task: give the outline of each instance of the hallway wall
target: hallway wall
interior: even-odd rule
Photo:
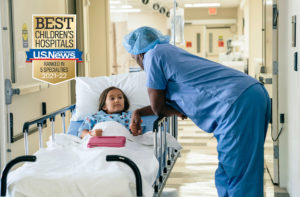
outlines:
[[[106,75],[110,75],[109,67],[110,63],[109,62],[109,35],[108,37],[110,21],[109,16],[109,0],[103,0],[100,1],[96,0],[90,0],[89,13],[89,29],[88,33],[89,39],[89,47],[90,51],[89,58],[90,58],[89,63],[90,61],[88,72],[85,76],[93,77]]]
[[[300,0],[279,0],[279,27],[278,31],[279,35],[278,41],[279,75],[279,113],[285,113],[285,122],[282,134],[279,140],[279,153],[280,161],[279,166],[280,174],[279,176],[280,186],[286,187],[291,197],[296,197],[300,196],[300,189],[299,185],[300,181],[300,145],[299,141],[300,137],[300,83],[300,71],[294,71],[294,52],[300,52],[300,43],[298,38],[296,47],[292,47],[292,16],[297,15],[299,22],[300,12],[299,8],[300,6]],[[297,28],[297,34],[299,35],[300,30],[298,21]]]
[[[128,31],[130,32],[136,29],[137,28],[144,26],[149,26],[155,28],[159,30],[165,35],[169,34],[169,30],[170,26],[168,23],[169,22],[167,17],[164,15],[157,12],[158,13],[129,13],[128,16]],[[159,20],[159,24],[158,22]]]
[[[248,65],[248,75],[255,77],[255,69],[258,64],[262,58],[262,4],[261,0],[243,0],[238,11],[238,22],[239,26],[238,30],[238,34],[244,34],[245,40],[245,56],[249,58]],[[244,23],[244,29],[242,28]]]
[[[248,0],[249,2],[249,75],[254,76],[255,76],[255,70],[256,68],[262,60],[262,0]]]

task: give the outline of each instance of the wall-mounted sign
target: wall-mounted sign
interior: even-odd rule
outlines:
[[[218,36],[218,47],[224,47],[224,45],[223,36]]]
[[[22,27],[22,38],[23,48],[28,48],[28,30],[27,25],[25,22]]]
[[[186,46],[187,48],[191,48],[192,46],[192,42],[190,41],[186,41]]]
[[[217,8],[208,8],[208,15],[217,15]]]
[[[33,21],[32,28],[32,48],[27,52],[27,58],[26,62],[32,62],[32,71],[33,69],[32,77],[35,79],[52,84],[56,84],[73,79],[76,75],[76,61],[81,62],[82,53],[76,47],[76,15],[33,15],[32,20]]]

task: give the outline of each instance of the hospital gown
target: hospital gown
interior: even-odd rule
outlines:
[[[82,124],[79,129],[79,135],[81,135],[82,130],[92,130],[93,128],[97,123],[109,121],[115,121],[123,125],[129,130],[129,128],[131,117],[132,112],[123,112],[120,114],[108,114],[101,110],[101,111],[98,112],[90,116],[87,116]]]
[[[154,48],[145,53],[143,63],[145,72],[147,73],[147,87],[160,90],[166,90],[166,98],[171,106],[189,117],[194,123],[207,132],[213,132],[218,142],[217,151],[218,149],[219,166],[215,175],[215,182],[219,196],[252,197],[263,197],[263,146],[266,134],[270,112],[270,102],[268,94],[260,83],[253,78],[243,73],[225,66],[191,54],[179,48],[169,44],[157,44]]]

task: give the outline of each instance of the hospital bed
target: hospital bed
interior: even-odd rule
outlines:
[[[152,116],[150,117],[143,117],[146,122],[150,122],[152,126],[153,138],[153,147],[152,152],[157,160],[159,165],[157,172],[156,170],[155,178],[152,184],[153,190],[153,196],[160,196],[175,163],[180,154],[180,151],[174,148],[170,148],[168,145],[167,135],[168,133],[176,138],[177,138],[177,117],[174,116],[170,117],[158,117]],[[39,161],[35,155],[28,155],[28,136],[29,128],[34,125],[37,125],[39,134],[39,144],[42,151],[43,149],[43,143],[42,139],[43,129],[43,124],[50,120],[51,130],[51,142],[55,142],[60,136],[55,131],[55,121],[58,117],[62,119],[62,133],[67,133],[66,128],[66,113],[73,113],[71,123],[74,122],[74,110],[78,110],[80,107],[80,103],[76,101],[76,105],[72,105],[58,110],[52,113],[24,123],[23,129],[25,149],[25,155],[17,158],[8,163],[3,172],[1,179],[1,196],[5,196],[7,188],[7,179],[8,173],[12,166],[20,162],[34,162]],[[144,196],[143,180],[141,168],[138,164],[133,161],[133,158],[128,158],[127,155],[121,154],[108,154],[106,157],[106,162],[111,163],[119,162],[127,164],[132,171],[131,172],[135,178],[135,196]],[[113,85],[124,89],[124,88],[117,84],[124,78],[130,85],[132,81],[127,79],[127,74],[123,76],[111,76],[118,81],[114,83],[109,83],[108,87]],[[140,73],[135,73],[133,74],[129,74],[129,78],[133,76],[133,80],[141,79],[145,79],[144,74]],[[77,88],[79,86],[80,82],[76,85],[76,91],[80,89]],[[110,81],[109,76],[106,80]],[[69,127],[68,133],[71,133]],[[142,82],[138,85],[144,84]],[[101,196],[100,192],[99,196]],[[129,99],[130,101],[130,94]]]

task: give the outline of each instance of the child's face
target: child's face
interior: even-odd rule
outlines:
[[[114,90],[110,90],[107,95],[104,107],[103,108],[106,112],[106,113],[110,114],[122,112],[124,109],[124,97],[121,91],[117,89],[112,89]]]

